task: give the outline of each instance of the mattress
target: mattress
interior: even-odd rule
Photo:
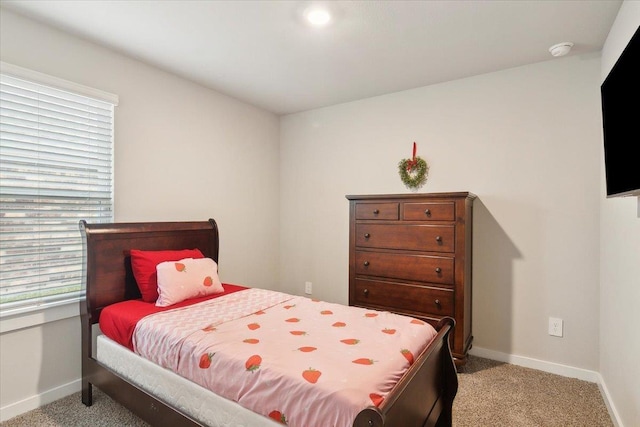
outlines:
[[[251,411],[234,402],[221,397],[194,383],[137,355],[104,335],[100,335],[97,339],[97,360],[101,363],[131,382],[165,402],[171,402],[172,406],[202,423],[212,427],[268,427],[281,426],[281,424]]]

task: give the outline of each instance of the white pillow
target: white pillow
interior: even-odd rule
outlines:
[[[209,258],[194,259],[192,258],[186,258],[178,261],[168,261],[160,263],[156,266],[157,274],[158,292],[159,296],[156,302],[156,306],[163,307],[169,306],[188,299],[198,297],[219,293],[224,291],[217,272],[217,264],[213,259]]]

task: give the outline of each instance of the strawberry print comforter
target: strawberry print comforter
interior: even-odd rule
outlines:
[[[187,307],[147,316],[137,323],[133,338],[134,350],[142,356],[206,388],[251,410],[290,426],[305,427],[350,427],[358,412],[371,405],[379,405],[420,353],[436,335],[436,331],[427,323],[405,316],[329,303],[262,289],[249,289]]]

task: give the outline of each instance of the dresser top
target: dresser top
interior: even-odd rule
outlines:
[[[416,193],[394,194],[380,194],[358,195],[346,195],[345,197],[349,200],[369,200],[392,199],[427,199],[432,198],[436,199],[447,198],[461,198],[474,199],[478,196],[469,192],[442,192],[440,193]]]

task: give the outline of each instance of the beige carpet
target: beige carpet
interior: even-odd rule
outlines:
[[[535,370],[470,356],[469,363],[459,371],[459,390],[454,402],[453,425],[457,427],[500,426],[545,427],[598,427],[613,426],[597,384],[547,373]]]
[[[470,357],[469,363],[459,373],[460,386],[454,405],[453,425],[457,427],[516,426],[554,427],[587,426],[592,427],[613,426],[596,384],[475,357]],[[24,427],[121,426],[146,427],[146,424],[94,387],[94,404],[89,409],[81,403],[80,392],[2,423],[1,427]]]

